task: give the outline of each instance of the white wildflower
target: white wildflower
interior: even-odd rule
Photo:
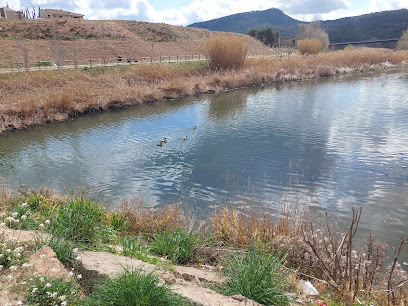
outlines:
[[[14,277],[10,274],[5,278],[8,280],[12,280]]]
[[[45,287],[47,288],[51,287],[51,284],[50,283],[46,283]]]
[[[26,281],[22,281],[21,284],[24,285],[28,283]]]
[[[60,296],[57,298],[62,301],[65,301],[66,300],[66,296],[64,295]]]
[[[78,256],[74,259],[77,261],[81,261],[81,257],[79,256]]]
[[[68,273],[69,277],[72,277],[74,273],[71,271]]]
[[[52,272],[56,272],[56,268],[52,268],[51,270]]]
[[[79,249],[77,248],[75,248],[71,251],[75,254],[79,252]]]
[[[45,254],[41,254],[40,257],[41,258],[45,258],[46,255]]]
[[[22,301],[18,301],[17,300],[16,305],[23,305],[23,302]]]
[[[42,277],[41,277],[38,279],[42,282],[44,282],[46,280]]]
[[[6,214],[4,212],[0,214],[0,217],[5,217]]]
[[[22,257],[21,256],[21,253],[17,253],[14,255],[18,258]]]
[[[21,218],[21,220],[26,220],[27,218],[27,216],[26,215],[22,215]]]
[[[67,305],[67,301],[63,301],[61,304],[61,306],[66,306]]]
[[[13,222],[14,222],[15,218],[9,216],[9,217],[6,218],[6,221]]]
[[[50,220],[45,220],[45,224],[49,225],[50,224]]]
[[[33,293],[37,292],[38,288],[36,287],[35,286],[32,290],[32,294]]]
[[[44,228],[44,224],[39,224],[40,229],[41,228]]]
[[[0,271],[5,267],[2,265],[0,265]]]
[[[20,206],[25,207],[29,204],[25,202],[25,203],[20,204],[22,205]]]
[[[19,214],[18,212],[14,212],[13,214],[12,212],[12,217],[16,218]]]
[[[54,292],[52,293],[51,293],[50,297],[53,298],[55,298],[57,296],[58,292]]]
[[[17,266],[11,266],[8,268],[12,271],[16,271],[17,270]]]
[[[78,274],[77,277],[77,279],[82,279],[82,275],[80,274]]]
[[[12,253],[12,250],[10,249],[6,249],[5,252],[8,253]]]

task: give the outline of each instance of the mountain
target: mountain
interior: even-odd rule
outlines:
[[[284,14],[281,10],[274,8],[263,10],[264,11],[254,11],[236,14],[215,19],[203,22],[194,23],[188,26],[193,27],[207,29],[214,31],[219,31],[243,33],[248,33],[249,30],[253,29],[257,29],[265,27],[270,27],[274,29],[278,29],[283,37],[296,37],[298,30],[298,24],[303,23]]]
[[[408,9],[402,9],[398,10],[378,12],[359,16],[343,18],[335,20],[325,21],[321,22],[321,27],[328,32],[330,41],[331,43],[357,41],[376,39],[392,39],[401,37],[403,31],[408,28]]]
[[[333,43],[341,42],[358,41],[374,39],[388,39],[399,38],[404,30],[408,28],[408,8],[398,10],[379,12],[352,17],[348,17],[335,20],[322,21],[321,25],[328,33],[330,42]],[[262,11],[255,11],[231,15],[216,19],[192,24],[188,26],[218,31],[245,33],[252,29],[257,29],[265,27],[269,27],[280,31],[282,37],[287,38],[295,38],[298,32],[298,25],[304,22],[299,21],[288,16],[278,9],[274,8]]]

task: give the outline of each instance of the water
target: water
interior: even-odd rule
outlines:
[[[395,246],[401,237],[408,237],[408,70],[357,75],[281,85],[243,89],[215,95],[208,95],[139,106],[123,110],[88,116],[71,121],[0,136],[0,180],[11,187],[21,183],[34,187],[44,184],[66,192],[84,186],[96,197],[111,205],[117,203],[122,199],[140,195],[146,206],[158,206],[180,201],[204,211],[217,205],[240,205],[245,203],[248,208],[276,210],[284,196],[297,197],[307,202],[313,211],[327,211],[340,223],[349,220],[351,207],[363,207],[363,216],[360,225],[364,232],[374,229],[376,236]],[[169,141],[161,147],[155,146],[165,136]]]

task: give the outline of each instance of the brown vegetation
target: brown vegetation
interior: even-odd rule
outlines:
[[[298,49],[301,54],[318,54],[320,51],[322,47],[322,43],[320,40],[316,39],[304,39],[302,40],[298,40],[297,43]]]
[[[403,33],[399,41],[398,42],[398,48],[401,50],[408,50],[408,29],[406,29]]]
[[[215,71],[221,70],[234,69],[238,69],[242,67],[247,57],[248,53],[248,44],[240,37],[236,35],[230,34],[219,34],[210,38],[205,42],[205,46],[206,54],[209,60],[209,64],[211,69]]]
[[[320,25],[320,21],[313,21],[307,24],[300,24],[299,26],[300,32],[298,36],[299,41],[300,40],[309,39],[313,39],[318,40],[321,42],[320,46],[320,50],[324,51],[328,50],[329,44],[329,40],[328,33],[322,29],[321,29]]]
[[[287,57],[264,57],[248,59],[241,69],[233,71],[213,72],[202,62],[171,64],[144,64],[103,68],[96,68],[85,70],[43,71],[24,73],[0,74],[0,131],[26,128],[30,126],[41,125],[56,121],[60,121],[86,113],[139,104],[145,102],[151,102],[195,94],[217,92],[228,89],[279,82],[293,81],[341,74],[375,68],[382,64],[399,65],[408,60],[408,51],[394,51],[383,49],[360,48],[356,50],[325,53],[312,56],[294,55]]]
[[[48,61],[54,62],[55,39],[56,35],[59,37],[58,46],[61,50],[65,60],[76,61],[81,64],[89,64],[89,59],[99,59],[106,58],[113,59],[119,56],[123,58],[131,58],[201,54],[203,42],[211,36],[211,31],[203,29],[185,27],[162,24],[122,20],[118,21],[66,20],[10,20],[8,21],[0,21],[0,42],[1,46],[0,55],[0,66],[18,62],[24,62],[24,53],[18,46],[23,42],[28,51],[29,62]],[[273,53],[264,45],[255,39],[243,34],[237,34],[248,43],[250,53],[256,55]]]

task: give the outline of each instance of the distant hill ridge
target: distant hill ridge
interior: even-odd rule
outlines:
[[[375,39],[389,39],[401,37],[403,31],[408,28],[408,9],[395,10],[379,12],[352,17],[348,17],[334,20],[322,21],[321,26],[328,32],[329,36],[330,42],[334,43]],[[298,25],[305,22],[294,19],[275,8],[271,8],[263,11],[254,11],[227,16],[203,22],[194,23],[188,26],[218,31],[245,33],[252,29],[267,27],[279,30],[282,37],[289,38],[295,38],[298,32]]]

